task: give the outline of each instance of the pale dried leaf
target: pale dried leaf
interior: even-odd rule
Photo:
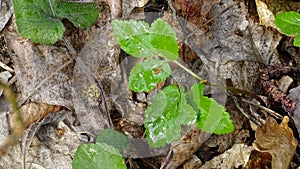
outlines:
[[[255,133],[256,139],[253,144],[254,149],[260,152],[269,153],[272,157],[272,169],[288,169],[295,153],[297,145],[297,140],[294,138],[293,131],[289,128],[288,123],[289,119],[286,115],[280,124],[277,123],[276,120],[271,117],[267,119],[266,123],[263,128],[257,128],[256,135]]]
[[[77,148],[81,144],[77,137],[77,133],[68,128],[62,121],[58,125],[58,129],[51,127],[47,128],[46,134],[45,136],[49,138],[55,144],[51,144],[49,148],[35,137],[33,139],[32,143],[26,156],[26,168],[44,169],[47,168],[51,169],[57,168],[72,169],[72,158]],[[20,146],[14,146],[9,149],[8,153],[0,158],[0,168],[5,169],[22,168],[22,152]],[[59,135],[58,130],[64,130]]]
[[[255,0],[257,8],[257,12],[259,16],[260,24],[267,27],[271,27],[276,29],[276,27],[274,23],[275,18],[273,13],[269,10],[267,5],[263,2],[259,0]]]
[[[288,89],[293,82],[293,79],[291,77],[287,76],[283,76],[279,81],[278,79],[278,83],[277,81],[279,89],[284,93],[287,93]]]
[[[0,73],[0,81],[3,83],[7,83],[9,78],[12,76],[10,72],[8,71],[4,71]],[[1,89],[0,87],[0,97],[2,95],[3,91],[2,87]]]
[[[128,18],[133,9],[137,7],[142,7],[147,4],[149,0],[122,0],[122,18],[126,19],[127,18]]]
[[[300,137],[300,93],[299,95],[300,91],[300,86],[299,86],[295,88],[294,88],[289,91],[289,93],[288,97],[293,101],[296,103],[296,107],[295,111],[291,114],[292,120],[293,118],[294,123]]]
[[[14,1],[10,0],[1,0],[0,3],[0,31],[2,31],[2,30],[5,26],[11,16],[13,12],[13,7],[12,2]]]
[[[4,144],[6,139],[9,134],[9,124],[6,122],[8,121],[7,118],[7,112],[1,111],[0,114],[0,122],[1,120],[0,127],[0,145],[3,145]],[[1,108],[2,110],[2,105]]]
[[[220,155],[215,157],[211,160],[204,164],[200,169],[209,169],[213,168],[216,169],[235,168],[239,168],[244,167],[251,153],[252,149],[253,148],[244,144],[234,144],[232,148],[226,151]]]

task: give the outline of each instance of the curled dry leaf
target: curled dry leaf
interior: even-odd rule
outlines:
[[[21,107],[20,110],[21,115],[25,125],[25,128],[27,128],[32,124],[41,120],[46,116],[51,113],[59,111],[63,109],[63,107],[62,106],[52,105],[44,103],[35,102],[31,102],[31,103],[26,104]],[[14,123],[13,121],[12,124]]]
[[[255,135],[256,139],[253,144],[254,149],[260,152],[261,153],[269,153],[272,157],[272,169],[288,169],[290,165],[290,163],[293,157],[296,150],[297,142],[293,135],[293,131],[288,127],[288,123],[289,119],[286,115],[281,123],[282,124],[279,124],[272,118],[271,117],[267,119],[265,126],[262,128],[258,128]],[[257,161],[261,161],[261,159],[251,159],[252,164],[253,163]],[[267,156],[261,156],[257,155],[256,157],[269,157]],[[268,159],[270,158],[263,159],[267,161],[270,160]],[[248,162],[248,165],[252,165],[250,164]]]

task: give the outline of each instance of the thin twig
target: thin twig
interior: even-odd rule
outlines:
[[[9,67],[0,61],[0,67],[1,67],[6,70],[12,73],[14,73],[14,70]]]
[[[237,98],[236,97],[232,95],[232,99],[236,106],[239,111],[246,117],[254,123],[260,127],[263,127],[263,124],[252,116],[244,112],[243,108],[240,107],[237,101]]]
[[[174,147],[175,146],[171,146],[166,157],[163,161],[160,167],[160,169],[163,169],[167,164],[171,156],[172,151]]]
[[[242,101],[248,103],[248,104],[252,104],[252,105],[256,106],[261,109],[264,110],[269,113],[275,117],[279,119],[283,119],[283,116],[272,110],[264,106],[251,102],[243,98],[242,97]]]

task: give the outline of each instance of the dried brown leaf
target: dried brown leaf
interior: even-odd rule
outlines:
[[[59,111],[63,109],[63,107],[61,106],[47,104],[45,103],[32,102],[22,106],[20,109],[21,115],[25,125],[25,128],[27,128],[32,124],[41,120],[46,116],[51,113]]]
[[[268,118],[264,127],[262,128],[258,128],[256,132],[256,139],[253,144],[254,149],[260,152],[265,153],[269,153],[272,157],[272,169],[288,169],[291,161],[293,157],[296,150],[297,142],[293,135],[293,131],[288,127],[288,123],[289,119],[286,115],[280,125],[272,117]]]

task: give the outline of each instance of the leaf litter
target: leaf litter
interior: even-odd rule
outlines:
[[[281,38],[281,36],[272,30],[268,30],[254,22],[251,18],[246,17],[247,11],[243,1],[226,11],[215,19],[213,23],[209,24],[209,32],[201,31],[202,28],[196,25],[188,26],[191,30],[200,30],[191,33],[196,34],[186,39],[193,38],[197,46],[187,41],[188,46],[200,57],[205,70],[210,72],[211,76],[226,78],[231,78],[235,86],[249,90],[253,90],[256,81],[258,69],[264,64],[279,63],[277,54],[275,50]],[[114,78],[119,79],[123,79],[117,70],[118,59],[112,56],[118,55],[115,51],[114,47],[115,42],[112,41],[111,28],[107,25],[95,34],[91,41],[86,44],[80,55],[83,61],[97,76],[103,84],[108,83],[113,83]],[[76,135],[81,132],[91,132],[95,134],[103,129],[107,123],[98,108],[94,106],[88,105],[86,96],[82,93],[86,93],[93,84],[93,80],[86,77],[84,73],[79,70],[78,64],[73,73],[73,80],[74,90],[73,97],[75,105],[77,114],[82,125],[77,129],[77,134],[73,132]],[[175,168],[192,157],[195,159],[194,153],[199,155],[198,149],[204,146],[203,142],[211,140],[210,136],[200,131],[196,131],[188,128],[180,140],[173,144],[173,152],[172,156],[169,160],[166,168]],[[233,134],[226,135],[223,137],[216,137],[216,141],[210,144],[210,147],[216,147],[220,149],[216,153],[221,154],[232,145],[232,151],[241,156],[241,148],[245,148],[249,151],[248,147],[244,144],[232,144],[235,142],[242,142],[250,136],[246,134],[242,134],[242,126],[247,125],[247,120],[236,120],[243,117],[236,116],[232,116],[236,126],[240,125]],[[30,98],[35,101],[64,106],[68,108],[73,106],[69,96],[63,95],[59,92],[63,89],[52,88],[51,91],[56,91],[53,96],[45,89],[45,94],[38,94],[44,90],[42,86],[41,90],[32,95]],[[52,156],[54,153],[48,150],[34,138],[31,152],[42,159],[35,164],[31,165],[53,166],[42,160]],[[208,10],[208,17],[212,17],[217,15],[234,1],[222,2],[212,5],[211,10]],[[20,79],[17,81],[23,83],[22,95],[28,96],[40,81],[35,85],[26,88],[26,79]],[[39,53],[50,50],[46,47],[37,45],[33,53]],[[3,164],[20,163],[18,160],[5,157]],[[88,123],[91,119],[85,111],[90,112],[92,117],[98,118],[98,123]],[[133,94],[125,86],[123,90],[127,90],[125,98]],[[182,29],[178,25],[173,27],[182,35]],[[107,45],[103,41],[108,41],[109,47],[99,51],[97,51]],[[63,49],[63,58],[70,58]],[[65,63],[66,59],[52,62],[55,63]],[[197,53],[197,48],[201,48],[205,53]],[[50,83],[49,87],[59,84],[55,81]],[[110,110],[114,110],[113,101],[109,105]],[[70,84],[68,84],[66,93],[70,94]],[[172,18],[169,22],[176,24],[176,19]],[[105,56],[106,61],[100,58],[96,55]],[[166,12],[165,17],[170,19],[170,15]],[[23,53],[16,51],[17,55],[23,55]],[[201,151],[211,153],[210,149]],[[39,156],[39,153],[44,153],[46,156]],[[111,97],[109,90],[107,90],[108,97]],[[39,75],[34,71],[33,77]],[[24,38],[22,43],[28,43]],[[197,156],[196,161],[202,161]],[[38,79],[45,79],[45,77],[38,77]],[[232,109],[232,113],[239,114]],[[18,152],[15,146],[13,151]],[[16,74],[24,73],[23,70]],[[50,53],[57,49],[51,49]],[[293,154],[292,148],[289,154]],[[128,112],[123,110],[124,115]],[[237,26],[236,23],[243,23]],[[130,114],[123,117],[130,117]],[[245,165],[245,162],[238,165]],[[108,67],[108,71],[104,71],[107,67]],[[79,81],[84,78],[84,82]],[[66,89],[66,84],[62,86]],[[236,156],[231,156],[233,160]],[[176,147],[182,147],[177,150]],[[85,61],[85,57],[89,57]],[[48,71],[45,75],[49,75]],[[25,77],[29,77],[25,73]],[[128,118],[130,122],[132,118]],[[293,140],[293,137],[288,137]],[[187,141],[190,139],[194,141]]]

